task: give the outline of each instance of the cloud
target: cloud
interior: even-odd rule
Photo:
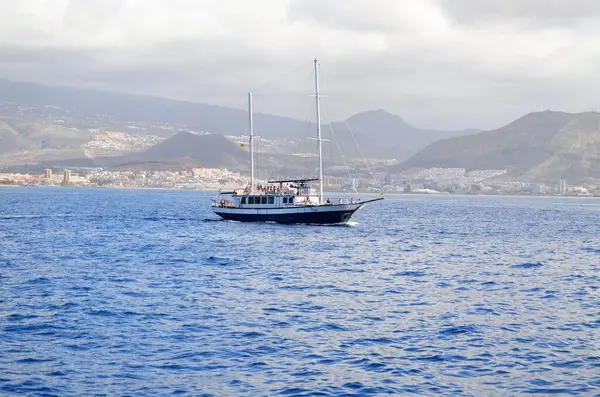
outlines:
[[[333,118],[345,117],[362,110],[385,108],[418,125],[441,128],[494,127],[530,111],[548,108],[576,111],[599,107],[594,94],[600,87],[595,76],[600,62],[600,26],[596,2],[581,0],[570,5],[567,1],[407,0],[264,0],[253,2],[238,0],[203,1],[191,0],[22,0],[3,7],[0,16],[0,77],[148,94],[244,108],[246,91],[263,86],[256,95],[257,110],[304,118],[311,101],[307,100],[311,90],[311,59],[316,56],[321,60],[325,77],[322,89],[334,92],[324,103],[339,102],[341,110],[327,112]],[[281,79],[277,77],[304,64],[302,71]]]
[[[460,23],[476,24],[503,23],[507,21],[518,21],[543,25],[565,26],[575,24],[587,19],[594,19],[600,17],[600,2],[593,0],[524,0],[520,1],[516,0],[497,1],[493,0],[440,0],[439,5]]]

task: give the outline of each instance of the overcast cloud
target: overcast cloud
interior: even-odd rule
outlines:
[[[245,93],[305,63],[305,69],[257,92],[257,111],[305,118],[310,90],[310,60],[318,56],[328,83],[323,88],[330,117],[338,119],[363,110],[384,108],[419,126],[451,129],[468,127],[495,128],[528,112],[547,109],[583,112],[600,106],[600,0],[253,0],[0,0],[0,78],[134,92],[241,108],[245,107]]]

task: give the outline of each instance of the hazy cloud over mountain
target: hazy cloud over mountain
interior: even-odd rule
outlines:
[[[310,103],[303,105],[310,91],[310,59],[318,56],[342,110],[327,105],[331,118],[340,118],[365,109],[383,108],[403,116],[408,122],[425,127],[448,128],[476,127],[494,128],[532,110],[555,109],[567,111],[584,111],[600,106],[600,80],[595,77],[600,67],[600,2],[589,0],[350,0],[227,0],[209,1],[187,0],[0,0],[0,78],[126,91],[244,108],[246,92],[306,62],[306,73],[295,80],[287,79],[257,94],[257,110],[304,118]]]

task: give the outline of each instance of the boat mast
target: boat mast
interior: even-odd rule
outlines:
[[[322,149],[321,124],[320,105],[319,80],[318,77],[319,74],[318,61],[315,57],[314,62],[315,84],[316,110],[316,115],[317,135],[318,145],[319,167],[319,205],[323,200],[323,172]]]
[[[248,102],[249,124],[249,140],[250,162],[251,173],[250,186],[250,192],[254,191],[254,182],[255,178],[254,171],[254,148],[253,142],[254,138],[253,121],[252,93],[250,91],[248,94]]]

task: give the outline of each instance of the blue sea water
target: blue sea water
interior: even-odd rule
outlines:
[[[218,220],[209,209],[210,195],[206,192],[0,188],[0,395],[81,395],[312,396],[432,395],[600,395],[600,200],[588,198],[461,197],[395,196],[357,211],[350,226],[246,224]]]

